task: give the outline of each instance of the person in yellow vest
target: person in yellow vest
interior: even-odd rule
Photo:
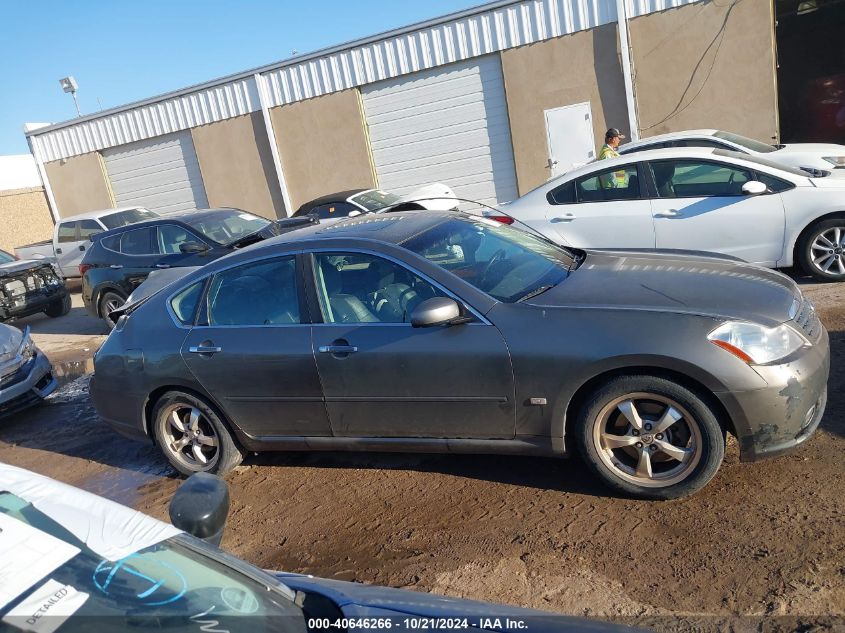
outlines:
[[[605,137],[605,142],[599,153],[598,159],[600,160],[619,157],[620,155],[617,150],[621,141],[625,136],[616,128],[611,128],[607,130]],[[623,169],[612,174],[600,176],[600,181],[602,188],[606,189],[623,187],[627,187],[627,178],[626,171]]]

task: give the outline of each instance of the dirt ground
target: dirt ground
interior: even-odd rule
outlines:
[[[845,285],[803,283],[831,334],[833,358],[828,409],[818,434],[795,454],[755,464],[739,464],[735,443],[730,444],[726,462],[712,483],[692,498],[662,503],[617,498],[589,480],[577,458],[562,460],[492,456],[429,456],[374,454],[276,454],[251,457],[228,478],[233,506],[222,547],[259,566],[531,607],[562,613],[607,618],[658,630],[731,631],[845,631],[845,461]],[[106,496],[167,521],[167,504],[179,482],[154,447],[126,440],[98,421],[86,395],[90,359],[103,337],[100,323],[84,315],[77,293],[72,314],[57,321],[38,316],[25,320],[67,384],[46,404],[0,423],[0,461],[25,467]]]

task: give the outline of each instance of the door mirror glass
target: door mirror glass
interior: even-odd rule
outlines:
[[[414,310],[411,315],[411,323],[413,327],[428,327],[442,325],[452,324],[461,318],[461,313],[459,305],[453,299],[446,297],[435,297],[421,302]]]
[[[766,193],[768,189],[767,185],[761,182],[757,181],[751,181],[744,183],[741,190],[744,195],[754,196]]]
[[[169,508],[171,523],[177,528],[219,547],[229,510],[229,494],[227,484],[220,477],[207,473],[194,473],[178,489],[172,499]]]
[[[199,242],[193,241],[184,242],[179,244],[179,248],[180,252],[184,254],[199,253],[203,253],[209,250],[209,248],[206,244]]]

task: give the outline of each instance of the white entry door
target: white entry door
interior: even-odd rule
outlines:
[[[547,136],[548,141],[550,178],[565,173],[576,166],[582,165],[594,159],[595,155],[595,142],[593,136],[593,126],[590,102],[545,110],[545,116]]]

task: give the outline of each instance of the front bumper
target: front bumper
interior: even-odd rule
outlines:
[[[38,403],[45,398],[57,388],[58,383],[53,374],[50,362],[42,352],[38,351],[33,360],[26,363],[7,379],[0,391],[0,417],[6,416]]]
[[[65,285],[54,288],[29,291],[22,295],[18,295],[12,298],[0,298],[0,322],[8,320],[21,318],[43,312],[53,303],[63,300],[68,293]]]
[[[733,421],[739,442],[741,461],[754,461],[783,454],[796,448],[810,438],[821,422],[827,402],[827,385],[830,362],[829,337],[824,328],[816,342],[783,364],[762,366],[754,366],[754,370],[769,384],[766,388],[747,391],[716,393]]]

